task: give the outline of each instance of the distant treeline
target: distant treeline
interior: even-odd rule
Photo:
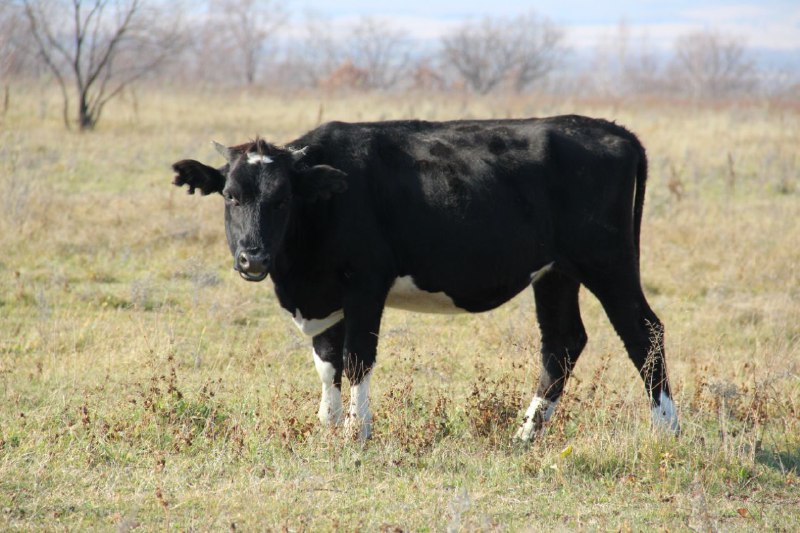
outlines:
[[[25,0],[0,3],[0,76],[7,85],[11,79],[55,78],[65,96],[65,123],[77,102],[78,127],[89,130],[100,116],[105,103],[134,81],[145,80],[199,86],[256,86],[279,90],[319,89],[327,91],[408,90],[523,93],[531,91],[584,96],[662,95],[700,100],[717,100],[759,95],[798,96],[798,72],[761,69],[741,38],[707,29],[680,35],[669,52],[656,51],[644,36],[633,36],[630,27],[621,22],[614,36],[599,43],[588,60],[575,61],[575,53],[569,49],[566,30],[547,18],[530,11],[515,17],[489,17],[467,20],[438,39],[425,41],[415,39],[390,20],[364,17],[342,28],[319,16],[291,13],[285,3],[274,0],[209,0],[204,3],[186,3],[155,0]]]

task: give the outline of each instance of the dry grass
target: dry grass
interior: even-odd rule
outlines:
[[[60,125],[56,95],[40,87],[14,89],[11,108],[0,128],[0,402],[0,528],[5,530],[56,529],[300,530],[651,529],[799,529],[800,525],[800,184],[797,156],[800,122],[797,111],[761,103],[714,109],[645,104],[609,105],[530,99],[480,99],[418,95],[317,97],[149,90],[111,106],[95,134],[67,134]],[[667,355],[684,431],[678,440],[651,435],[643,387],[595,299],[581,294],[589,343],[547,435],[528,449],[513,448],[509,439],[535,384],[539,341],[532,299],[528,292],[489,315],[442,317],[386,312],[374,385],[375,438],[364,447],[318,429],[315,417],[319,386],[307,344],[279,309],[269,287],[243,283],[230,271],[219,200],[188,197],[170,186],[170,162],[187,156],[216,162],[209,140],[234,143],[257,135],[284,142],[325,120],[416,117],[429,119],[547,115],[574,112],[615,119],[639,133],[648,148],[652,167],[645,217],[642,273],[650,301],[667,326]]]

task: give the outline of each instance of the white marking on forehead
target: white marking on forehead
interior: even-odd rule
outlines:
[[[249,152],[247,155],[247,160],[248,164],[254,165],[262,163],[267,164],[274,161],[268,156],[253,152]]]
[[[298,308],[293,317],[293,321],[303,334],[313,337],[325,331],[340,321],[344,318],[344,314],[343,310],[336,311],[327,317],[320,319],[308,319],[304,318]]]
[[[677,414],[674,403],[668,395],[662,390],[659,399],[659,405],[652,408],[652,420],[654,427],[675,432],[679,431],[679,424]]]
[[[551,262],[540,269],[534,272],[530,275],[531,281],[534,284],[542,278],[546,274],[553,268],[554,262]]]
[[[411,276],[403,276],[395,279],[386,300],[386,305],[389,307],[420,312],[450,314],[463,313],[467,311],[457,307],[449,296],[443,292],[430,292],[419,289]]]

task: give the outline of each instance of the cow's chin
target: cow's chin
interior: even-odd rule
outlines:
[[[239,271],[240,276],[246,281],[255,282],[259,282],[264,280],[268,275],[268,271],[264,271],[263,273],[256,274],[252,274],[241,271]]]

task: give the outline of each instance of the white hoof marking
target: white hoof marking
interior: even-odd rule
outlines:
[[[551,418],[556,408],[557,400],[552,402],[535,395],[532,401],[526,412],[522,423],[515,434],[515,438],[519,440],[526,441],[532,440],[536,433],[542,430],[542,425]]]
[[[371,370],[359,384],[350,387],[350,401],[348,413],[345,422],[345,428],[346,434],[358,440],[363,441],[371,437],[372,416],[369,407],[369,384],[371,376]]]
[[[652,423],[655,428],[666,430],[676,433],[679,431],[679,424],[677,414],[674,403],[670,397],[666,393],[662,391],[659,398],[659,405],[652,408]]]
[[[343,408],[340,388],[334,385],[335,369],[331,363],[323,361],[314,350],[313,354],[315,366],[322,383],[322,390],[318,416],[323,425],[332,426],[340,423],[343,416]]]

